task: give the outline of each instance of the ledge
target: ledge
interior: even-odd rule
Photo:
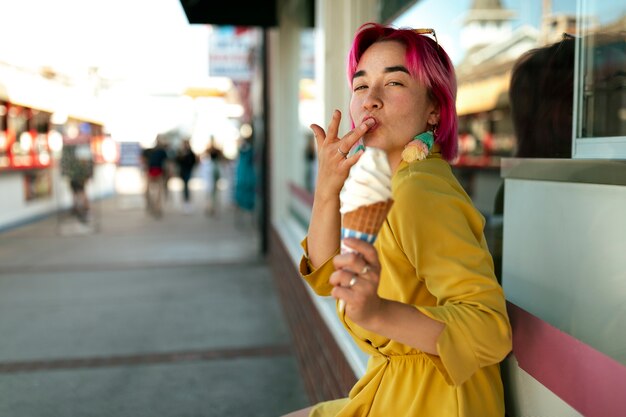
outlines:
[[[535,159],[513,158],[502,158],[501,163],[501,177],[508,179],[519,179],[543,181],[549,181],[626,186],[626,161],[616,160],[558,159]]]

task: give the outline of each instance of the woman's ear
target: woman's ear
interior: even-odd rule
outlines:
[[[433,97],[429,97],[429,109],[430,111],[428,115],[427,121],[428,125],[433,126],[435,126],[439,124],[440,120],[440,106],[438,102]]]
[[[438,106],[433,110],[431,111],[428,117],[428,123],[429,125],[434,126],[438,125],[440,120],[440,115],[439,108]]]

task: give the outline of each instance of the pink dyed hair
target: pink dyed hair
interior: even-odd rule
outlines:
[[[458,149],[458,124],[455,104],[457,87],[455,72],[450,59],[446,52],[429,36],[418,34],[411,29],[403,28],[398,29],[374,23],[366,23],[359,28],[356,34],[348,56],[347,74],[350,87],[361,56],[373,43],[385,41],[397,41],[406,46],[406,62],[407,68],[412,76],[427,87],[430,99],[438,105],[440,110],[440,117],[435,142],[439,144],[444,160],[451,161],[456,157]]]

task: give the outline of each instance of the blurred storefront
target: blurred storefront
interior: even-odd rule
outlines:
[[[83,153],[93,166],[93,173],[88,185],[89,193],[94,199],[113,194],[114,164],[118,154],[116,145],[106,133],[98,103],[93,93],[75,85],[68,79],[45,68],[38,72],[0,62],[0,152],[0,188],[12,198],[2,200],[0,215],[0,229],[71,207],[72,200],[67,173],[62,170],[60,162],[63,155],[79,147],[87,150]]]

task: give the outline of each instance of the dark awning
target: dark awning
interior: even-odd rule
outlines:
[[[271,27],[278,26],[278,8],[277,3],[281,0],[228,0],[217,2],[209,0],[179,0],[190,24],[202,24]],[[382,22],[389,22],[420,0],[381,0],[380,11],[380,18]],[[287,0],[282,3],[294,3],[300,6],[304,6],[308,12],[306,19],[305,26],[313,27],[314,6],[315,0]]]
[[[180,0],[188,20],[190,24],[203,24],[245,26],[274,27],[278,25],[277,14],[277,0],[228,0],[219,2],[206,0]]]

